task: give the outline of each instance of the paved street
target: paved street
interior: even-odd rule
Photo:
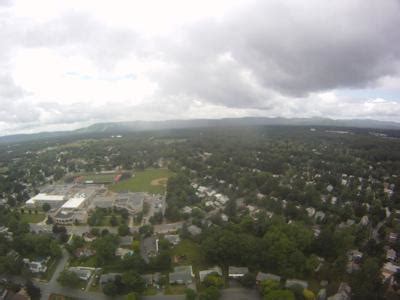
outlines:
[[[222,290],[222,295],[220,299],[223,300],[259,300],[261,299],[260,295],[257,290],[253,289],[248,289],[236,287],[234,288],[230,288]]]

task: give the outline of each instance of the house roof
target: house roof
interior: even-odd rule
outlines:
[[[280,281],[281,279],[281,277],[280,276],[269,273],[266,273],[258,272],[256,277],[256,281],[263,281],[267,280]]]
[[[180,241],[180,236],[178,235],[166,235],[163,237],[167,240],[172,244],[178,244]]]
[[[121,273],[107,273],[102,275],[101,274],[99,281],[101,285],[102,283],[102,285],[112,281],[114,281],[117,276],[121,276]]]
[[[243,274],[243,275],[248,273],[249,271],[247,267],[243,267],[229,266],[229,275],[239,274]]]
[[[85,280],[89,279],[92,273],[92,270],[84,268],[76,267],[70,267],[68,270],[71,272],[75,273],[78,277],[84,280]]]
[[[286,282],[285,287],[289,288],[290,287],[297,285],[301,286],[305,289],[308,288],[308,283],[305,281],[297,279],[288,279]]]
[[[174,272],[170,273],[169,276],[169,282],[172,283],[191,283],[193,277],[192,266],[180,266],[174,268]]]
[[[189,233],[193,234],[191,235],[196,235],[201,234],[202,230],[202,229],[195,225],[190,225],[188,228]]]

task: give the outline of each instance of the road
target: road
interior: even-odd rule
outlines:
[[[381,242],[380,241],[379,236],[379,231],[381,227],[385,224],[386,220],[385,218],[383,221],[379,222],[375,228],[373,229],[372,233],[372,237],[376,242],[377,243]]]
[[[259,300],[261,299],[260,295],[258,291],[254,289],[236,288],[230,288],[222,290],[221,295],[221,300]]]
[[[184,222],[175,222],[177,223],[160,224],[154,226],[154,232],[157,233],[163,234],[165,233],[177,231],[182,228]],[[90,231],[91,227],[87,225],[82,225],[78,226],[65,226],[68,234],[73,234],[81,237],[83,233]],[[40,224],[29,224],[31,231],[40,232],[52,232],[52,225]],[[105,227],[96,227],[100,230],[107,229],[110,233],[117,234],[119,229],[116,227],[107,226]],[[130,228],[131,232],[137,232],[140,226],[131,226]]]

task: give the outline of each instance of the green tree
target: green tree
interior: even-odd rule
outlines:
[[[48,212],[51,208],[51,207],[48,203],[44,203],[42,207],[42,209],[44,212]]]
[[[118,221],[117,217],[113,214],[110,219],[110,225],[114,227],[118,225],[119,222]]]
[[[146,285],[144,280],[137,272],[133,271],[129,271],[122,274],[122,283],[130,289],[138,293],[142,293],[145,289],[145,285]]]
[[[217,288],[213,286],[209,286],[211,287],[207,287],[202,294],[201,293],[199,299],[202,300],[217,300],[220,298],[221,294],[218,288]]]
[[[205,277],[203,282],[204,286],[209,287],[214,286],[212,287],[221,288],[224,286],[224,281],[222,277],[220,275],[216,274],[210,274]]]
[[[275,290],[277,290],[280,288],[280,284],[278,281],[272,280],[265,280],[261,282],[261,293],[264,295],[266,295]]]
[[[197,294],[195,290],[188,288],[185,291],[185,299],[188,300],[196,300],[197,296]]]
[[[96,262],[98,266],[100,266],[104,265],[108,262],[114,258],[114,254],[117,248],[117,244],[118,240],[117,237],[111,234],[108,234],[104,236],[99,238],[98,238],[93,242],[93,246],[96,251]]]
[[[316,299],[315,295],[311,290],[305,289],[303,291],[303,296],[305,300],[314,300]]]
[[[118,294],[119,290],[117,285],[116,284],[116,283],[111,281],[111,282],[106,283],[103,287],[103,293],[108,296],[116,296]]]
[[[121,236],[125,236],[129,234],[130,232],[129,227],[125,224],[121,224],[120,226],[119,224],[118,230],[118,234]]]

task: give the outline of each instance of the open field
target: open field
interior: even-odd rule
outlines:
[[[38,223],[44,220],[45,218],[45,214],[40,212],[36,214],[35,214],[33,210],[31,214],[30,214],[26,210],[24,214],[21,214],[21,220],[26,222],[29,223]]]
[[[125,180],[111,186],[111,190],[118,192],[124,191],[141,192],[147,192],[152,193],[163,194],[166,189],[166,185],[168,178],[174,174],[170,170],[166,169],[147,169],[143,171],[135,172],[132,178]]]
[[[179,295],[184,294],[187,287],[184,285],[168,285],[165,289],[165,295]]]

